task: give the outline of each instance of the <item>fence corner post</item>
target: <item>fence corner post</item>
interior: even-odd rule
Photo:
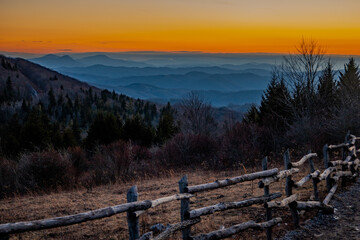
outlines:
[[[138,239],[140,235],[139,219],[136,216],[134,212],[127,212],[127,217],[129,233],[129,239],[132,240]],[[127,195],[127,201],[128,203],[132,202],[136,202],[138,199],[138,197],[137,186],[135,185],[128,190]]]
[[[290,209],[293,219],[294,226],[295,228],[299,228],[299,216],[297,211],[295,202],[289,204]],[[292,195],[292,191],[293,183],[291,178],[291,174],[290,176],[286,177],[286,181],[285,186],[286,196],[288,197]],[[285,170],[289,170],[291,168],[290,159],[290,153],[288,148],[284,155],[284,160]]]
[[[323,148],[324,161],[324,165],[325,169],[329,168],[329,159],[328,144],[325,144]],[[329,192],[332,186],[331,182],[330,175],[326,178],[326,183],[328,193]]]
[[[190,199],[182,199],[181,202],[181,210],[180,208],[181,220],[182,222],[188,219],[185,218],[185,213],[190,210]],[[180,193],[185,193],[185,190],[188,185],[188,180],[187,175],[184,175],[179,182],[179,189]],[[189,227],[186,228],[182,230],[182,234],[183,240],[187,240],[190,239],[191,228]]]
[[[272,219],[272,212],[270,207],[269,209],[265,203],[266,216],[266,220],[268,221]],[[264,171],[268,169],[268,157],[265,157],[262,161],[262,170]],[[268,227],[266,230],[266,234],[267,240],[271,240],[272,238],[272,227]],[[264,189],[264,196],[268,196],[270,195],[270,191],[269,186],[265,186]]]

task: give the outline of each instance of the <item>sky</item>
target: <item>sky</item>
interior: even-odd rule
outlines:
[[[261,0],[99,0],[0,0],[0,51],[13,52],[40,53],[73,52],[110,52],[133,51],[192,51],[232,53],[290,53],[303,37],[315,39],[323,46],[328,54],[360,55],[360,0]]]

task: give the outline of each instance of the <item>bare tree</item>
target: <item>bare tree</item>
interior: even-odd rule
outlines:
[[[281,67],[284,76],[291,93],[291,100],[288,104],[293,119],[292,119],[289,131],[288,130],[289,139],[312,145],[312,143],[322,128],[320,123],[318,110],[320,109],[318,104],[317,93],[320,75],[326,66],[325,52],[323,47],[318,44],[316,40],[302,38],[301,42],[296,48],[296,53],[290,54],[284,58],[284,62]]]
[[[282,68],[283,73],[292,93],[294,101],[293,100],[292,107],[294,116],[301,116],[311,114],[316,107],[316,103],[315,100],[318,83],[318,79],[319,75],[325,67],[326,63],[324,55],[325,52],[322,46],[319,45],[318,42],[312,39],[308,39],[302,38],[301,42],[296,48],[296,53],[290,54],[284,58],[284,62]]]
[[[190,92],[182,101],[180,106],[181,106],[182,115],[183,121],[182,127],[183,131],[189,133],[199,135],[211,135],[215,132],[216,128],[216,123],[214,119],[214,111],[210,104],[202,97],[198,94],[194,92]]]

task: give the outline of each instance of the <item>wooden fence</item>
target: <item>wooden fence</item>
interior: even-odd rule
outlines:
[[[182,231],[182,239],[192,239],[196,240],[211,239],[221,239],[226,238],[250,228],[266,230],[267,239],[271,239],[272,227],[282,222],[281,218],[272,218],[272,208],[288,208],[291,213],[294,226],[299,228],[299,211],[304,211],[312,209],[318,209],[327,214],[333,213],[334,209],[329,203],[337,189],[340,179],[342,186],[346,184],[347,179],[354,178],[359,175],[359,168],[360,160],[356,157],[360,150],[356,150],[355,141],[360,139],[348,133],[343,144],[335,145],[325,145],[323,149],[325,170],[322,172],[314,167],[313,158],[317,157],[316,153],[309,153],[296,162],[291,162],[289,150],[284,153],[284,170],[280,171],[278,168],[267,169],[268,160],[266,156],[262,162],[262,171],[243,175],[236,177],[198,185],[188,186],[188,180],[186,174],[179,182],[179,193],[174,195],[153,200],[138,201],[137,186],[131,187],[127,194],[127,203],[77,214],[54,218],[23,222],[0,224],[0,239],[8,239],[11,234],[65,226],[112,216],[119,213],[127,212],[129,239],[166,239],[172,236],[176,231]],[[259,223],[252,221],[242,223],[223,229],[204,234],[196,235],[191,235],[191,226],[201,222],[201,217],[230,209],[237,209],[247,207],[256,204],[264,204],[267,221]],[[248,181],[258,180],[259,188],[264,188],[264,195],[235,202],[222,202],[217,204],[196,209],[191,209],[190,200],[196,194]],[[140,237],[139,216],[149,209],[178,199],[181,203],[180,208],[181,222],[174,224],[156,236],[151,232],[146,233]],[[303,187],[305,183],[312,181],[313,189],[312,200],[306,201],[299,201],[299,194],[293,194],[293,190]],[[282,196],[281,192],[270,193],[270,185],[285,179],[285,187],[286,197],[281,200],[274,200]],[[295,183],[291,176],[299,172],[299,167],[307,162],[309,163],[309,174]],[[326,181],[328,195],[321,201],[319,197],[317,184],[322,180]],[[341,149],[341,159],[330,161],[329,152]]]

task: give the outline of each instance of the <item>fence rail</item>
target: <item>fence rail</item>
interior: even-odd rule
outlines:
[[[331,145],[325,145],[323,149],[325,171],[314,168],[313,158],[318,157],[316,153],[310,152],[296,162],[291,162],[289,150],[284,153],[284,171],[276,168],[267,170],[268,161],[267,157],[262,160],[262,171],[246,174],[231,178],[193,186],[188,186],[188,180],[186,174],[179,182],[179,194],[169,196],[153,200],[138,201],[137,186],[131,187],[127,194],[128,203],[113,206],[77,214],[60,217],[23,222],[0,224],[0,239],[8,239],[11,234],[60,227],[112,216],[120,213],[127,212],[127,217],[129,233],[129,239],[133,240],[138,239],[167,239],[178,231],[182,231],[182,238],[187,240],[220,239],[226,238],[250,228],[266,230],[267,239],[272,239],[272,227],[282,222],[282,218],[272,218],[272,208],[289,208],[292,216],[294,227],[299,227],[299,211],[318,209],[327,214],[334,213],[334,208],[328,204],[338,189],[340,180],[343,187],[346,183],[346,179],[358,177],[360,161],[356,156],[360,151],[356,149],[355,143],[360,138],[348,133],[343,144]],[[248,207],[255,204],[263,204],[266,214],[266,221],[261,223],[250,221],[212,232],[193,236],[191,232],[191,226],[201,222],[201,217],[223,211]],[[248,181],[253,181],[259,179],[258,188],[264,188],[264,195],[236,202],[223,202],[196,209],[191,209],[190,198],[199,193],[229,186]],[[140,237],[139,216],[151,208],[177,200],[181,202],[180,208],[181,222],[172,225],[155,237],[153,232],[147,232]],[[312,200],[306,201],[299,201],[299,194],[293,194],[293,189],[299,189],[312,180],[313,186],[313,193]],[[274,200],[283,196],[278,192],[270,194],[270,185],[285,179],[285,187],[286,197],[280,200]],[[310,170],[308,174],[297,182],[292,181],[292,176],[300,171],[298,167],[304,165],[308,160]],[[324,200],[320,202],[317,184],[325,179],[328,192]],[[339,160],[329,161],[329,152],[341,149],[343,159]]]

